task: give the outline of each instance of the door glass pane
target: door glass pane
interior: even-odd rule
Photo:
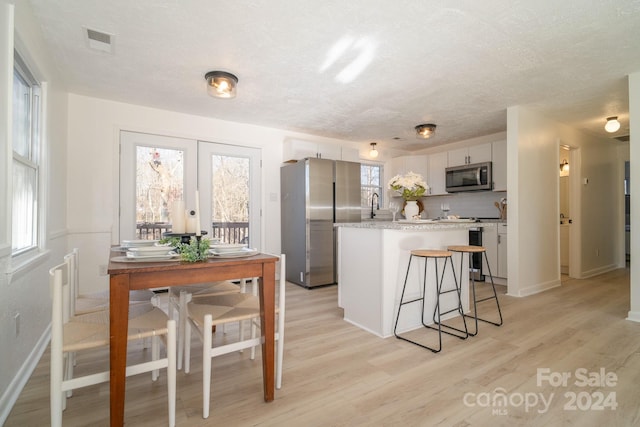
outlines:
[[[250,181],[249,177],[250,165],[250,160],[246,158],[213,154],[212,159],[211,181],[212,185],[212,203],[211,208],[213,237],[218,238],[225,243],[249,243],[249,213]]]
[[[184,152],[179,150],[142,146],[136,146],[136,239],[161,239],[163,233],[171,230],[171,207],[174,201],[183,200],[184,186],[184,159]]]

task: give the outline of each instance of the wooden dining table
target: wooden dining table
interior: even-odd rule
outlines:
[[[124,414],[126,379],[125,372],[126,368],[129,295],[130,290],[151,289],[250,277],[259,277],[260,318],[261,322],[264,400],[268,403],[274,399],[275,389],[274,379],[275,319],[275,267],[278,257],[260,253],[249,257],[235,258],[211,258],[198,262],[167,261],[159,262],[114,262],[114,257],[122,254],[112,251],[108,268],[110,281],[110,426],[120,426],[124,425]]]

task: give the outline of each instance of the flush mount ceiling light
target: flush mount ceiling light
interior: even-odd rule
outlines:
[[[377,143],[370,143],[371,147],[371,149],[369,154],[371,158],[377,158],[379,153],[378,152],[376,148]]]
[[[612,133],[618,131],[620,127],[621,126],[619,121],[617,120],[617,116],[611,116],[613,117],[609,117],[606,119],[607,121],[605,125],[605,130],[610,133]]]
[[[205,74],[205,78],[207,82],[207,90],[209,94],[214,97],[225,98],[232,98],[236,96],[236,86],[238,82],[238,78],[234,75],[230,73],[222,71],[211,71]]]
[[[420,124],[415,127],[416,133],[417,133],[417,137],[421,138],[426,139],[430,138],[435,132],[436,126],[435,124]]]

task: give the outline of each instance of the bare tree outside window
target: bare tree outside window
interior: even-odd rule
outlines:
[[[212,221],[214,232],[214,237],[218,237],[223,241],[229,243],[248,243],[249,231],[249,187],[250,183],[249,176],[249,170],[250,166],[248,158],[236,157],[221,155],[212,155]]]
[[[180,150],[159,148],[139,145],[136,149],[136,217],[137,237],[143,239],[160,239],[164,232],[172,230],[170,211],[174,201],[183,200],[184,186],[184,152]],[[211,206],[212,217],[210,219],[214,237],[226,243],[249,243],[249,235],[250,159],[223,155],[212,155],[211,181],[212,185]]]
[[[158,239],[162,233],[171,229],[170,207],[174,201],[183,199],[183,151],[177,150],[138,146],[136,152],[136,221],[139,238]]]
[[[379,198],[379,202],[381,206],[383,205],[384,189],[382,186],[382,166],[380,165],[361,164],[361,207],[370,207],[373,193],[377,193]]]

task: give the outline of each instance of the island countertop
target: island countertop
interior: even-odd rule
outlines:
[[[466,229],[479,227],[496,226],[497,222],[480,222],[464,220],[420,220],[410,221],[400,220],[398,221],[367,221],[352,223],[336,223],[333,227],[361,228],[372,229],[395,230],[422,230],[426,231],[431,230]]]

